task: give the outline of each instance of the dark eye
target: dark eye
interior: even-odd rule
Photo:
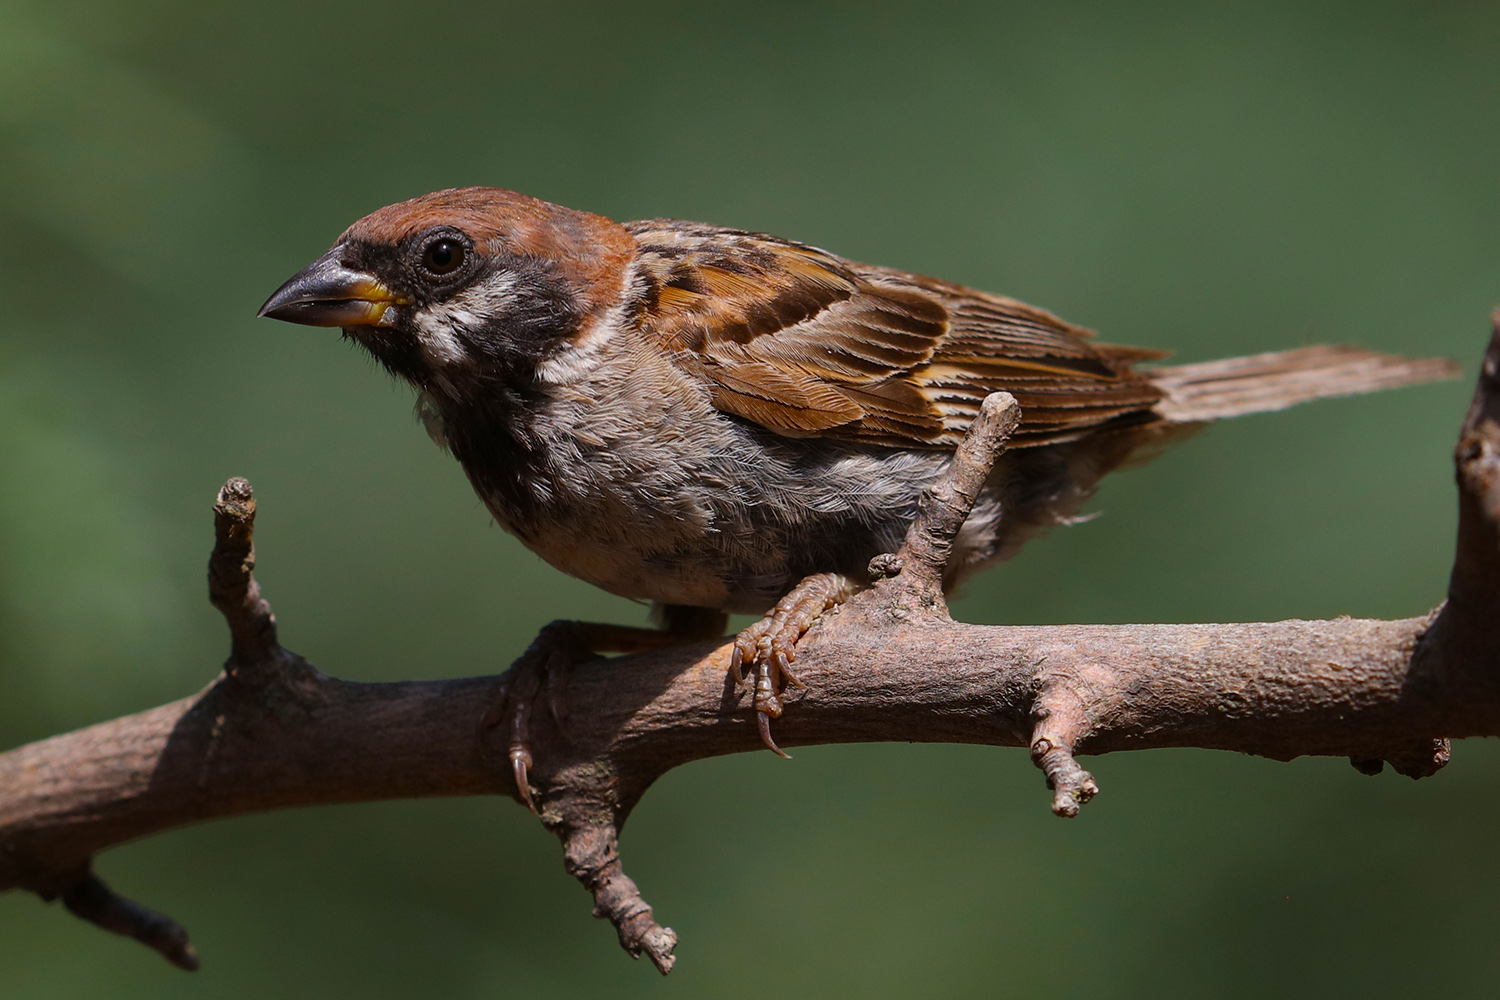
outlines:
[[[435,276],[448,275],[460,269],[466,261],[466,249],[463,243],[451,237],[443,237],[428,243],[422,254],[422,268]]]

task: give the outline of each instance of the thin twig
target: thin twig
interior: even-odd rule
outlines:
[[[875,576],[890,568],[899,567],[899,577],[904,585],[920,592],[930,601],[942,603],[942,580],[956,537],[981,492],[990,471],[1021,419],[1021,410],[1015,398],[1005,391],[989,394],[941,478],[921,496],[917,514],[894,561],[881,560],[875,567]]]
[[[74,915],[113,933],[132,938],[163,955],[171,964],[188,971],[196,971],[199,967],[199,959],[183,927],[168,917],[118,895],[91,871],[85,870],[78,878],[62,889],[59,895],[66,908]]]
[[[277,662],[281,651],[274,616],[253,575],[255,560],[253,533],[256,504],[249,481],[232,477],[220,490],[214,505],[216,544],[210,557],[208,571],[210,602],[223,614],[231,633],[230,671],[243,671]]]

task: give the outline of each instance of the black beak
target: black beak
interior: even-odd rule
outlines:
[[[260,309],[257,315],[300,324],[329,327],[374,326],[391,325],[385,316],[390,306],[408,304],[409,300],[399,295],[370,274],[347,267],[340,260],[340,247],[335,247],[282,285]]]

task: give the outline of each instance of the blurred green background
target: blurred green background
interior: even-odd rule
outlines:
[[[497,184],[623,219],[667,215],[758,229],[1027,299],[1122,342],[1173,348],[1184,361],[1327,341],[1462,358],[1471,377],[1500,287],[1500,9],[1495,4],[1301,3],[809,5],[267,2],[6,0],[0,22],[0,747],[180,698],[212,678],[227,646],[202,581],[214,491],[228,475],[248,476],[261,499],[260,574],[289,644],[328,672],[365,680],[497,672],[553,616],[641,622],[644,609],[557,574],[493,526],[458,471],[411,420],[411,397],[330,333],[251,318],[268,293],[374,207],[448,185]],[[1190,750],[1094,758],[1104,794],[1073,823],[1051,817],[1042,781],[1020,750],[892,745],[801,749],[791,764],[764,753],[703,762],[668,775],[639,808],[625,836],[626,867],[683,941],[670,979],[626,958],[562,867],[556,842],[510,801],[401,802],[256,816],[158,836],[101,857],[103,878],[186,923],[205,959],[195,976],[19,893],[0,897],[0,995],[19,998],[528,996],[827,997],[1493,996],[1500,881],[1493,864],[1500,751],[1471,740],[1436,779],[1362,778],[1341,760],[1268,761]],[[1106,516],[1039,541],[955,603],[958,617],[991,622],[1192,621],[1421,613],[1443,593],[1452,539],[1451,447],[1470,385],[1455,382],[1232,422],[1108,483],[1093,506]]]

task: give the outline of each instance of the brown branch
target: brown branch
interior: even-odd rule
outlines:
[[[1396,621],[1342,619],[1249,624],[985,627],[951,621],[937,585],[953,536],[1008,431],[1015,401],[993,398],[915,523],[902,551],[871,566],[876,585],[815,626],[798,650],[797,673],[806,686],[778,723],[777,738],[788,746],[869,741],[956,742],[1027,747],[1054,790],[1053,811],[1071,817],[1098,789],[1073,755],[1176,745],[1232,750],[1283,760],[1310,754],[1347,756],[1367,774],[1386,763],[1415,778],[1432,773],[1448,759],[1447,737],[1500,734],[1500,529],[1500,320],[1456,452],[1460,502],[1458,544],[1447,604],[1424,616]],[[276,808],[379,799],[518,792],[501,748],[481,748],[475,729],[493,704],[498,678],[358,685],[322,675],[276,643],[275,622],[252,577],[253,498],[244,480],[230,480],[215,506],[217,542],[210,564],[211,595],[231,627],[232,653],[223,675],[188,699],[0,753],[0,890],[26,888],[114,931],[139,938],[185,968],[196,961],[178,925],[110,893],[90,872],[96,853],[128,840],[206,819]],[[563,840],[565,865],[592,892],[597,913],[613,922],[626,949],[670,970],[676,936],[658,923],[619,863],[618,832],[635,804],[658,777],[683,762],[760,748],[747,696],[726,682],[730,645],[710,642],[579,665],[568,680],[568,735],[560,734],[546,712],[534,714],[532,781],[541,820]]]

